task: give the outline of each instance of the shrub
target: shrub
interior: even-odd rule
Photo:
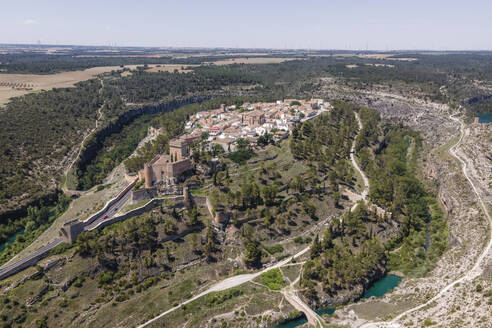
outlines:
[[[218,305],[223,303],[232,298],[242,295],[243,293],[242,291],[236,288],[232,288],[227,290],[219,292],[212,293],[208,296],[207,301],[207,305],[210,306]]]
[[[266,251],[272,255],[276,253],[283,252],[284,250],[283,246],[279,244],[271,246],[266,246],[264,247]]]
[[[108,271],[108,272],[103,273],[99,279],[99,285],[103,285],[111,283],[113,281],[114,275],[113,273]]]
[[[423,323],[424,326],[431,326],[436,324],[437,323],[433,321],[429,318],[426,318]]]
[[[117,302],[122,302],[128,300],[128,296],[124,293],[120,294],[115,298],[116,303]]]
[[[262,283],[272,290],[279,290],[283,288],[283,287],[287,285],[283,278],[282,274],[280,270],[281,269],[276,268],[268,271],[264,273],[260,276],[262,279]]]

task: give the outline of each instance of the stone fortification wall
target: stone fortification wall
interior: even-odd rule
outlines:
[[[84,231],[85,223],[76,219],[75,219],[64,224],[61,229],[62,236],[65,241],[71,243],[75,242],[76,239],[78,235]]]
[[[65,241],[73,243],[86,226],[90,225],[94,221],[80,221],[75,219],[64,224],[61,230],[63,238],[59,238],[24,259],[6,267],[0,269],[0,280],[21,271],[26,268],[37,264],[42,259],[47,256],[52,249]],[[114,217],[103,221],[98,225],[90,230],[100,229],[120,221],[136,216],[140,215],[162,204],[168,200],[172,200],[175,206],[184,206],[186,196],[182,195],[171,198],[154,198],[144,205],[119,216]],[[191,199],[197,206],[206,206],[211,215],[216,223],[222,223],[229,218],[225,213],[219,212],[216,214],[208,197],[200,196],[192,196]],[[160,242],[181,238],[187,234],[196,230],[198,227],[193,227],[176,235],[166,237]],[[132,188],[135,182],[131,184]],[[118,196],[116,199],[119,200]]]
[[[183,206],[184,196],[177,196],[172,198],[156,198],[151,200],[144,205],[138,208],[132,210],[122,215],[113,217],[101,222],[100,224],[96,226],[90,230],[101,229],[114,223],[128,219],[132,217],[140,215],[156,207],[161,205],[165,201],[170,200],[174,202],[174,206]]]
[[[107,209],[121,199],[128,191],[134,187],[138,180],[136,179],[131,183],[122,191],[114,198],[107,202],[105,206],[99,211],[95,214],[88,218],[87,220],[83,221],[86,225],[88,225],[95,221],[102,214],[107,211]]]
[[[57,238],[55,241],[47,245],[40,250],[35,252],[23,259],[11,265],[3,267],[0,271],[0,280],[4,279],[29,267],[35,265],[42,259],[47,256],[52,249],[57,246],[63,242],[63,238]]]
[[[191,161],[189,159],[185,159],[177,162],[168,163],[167,165],[168,175],[176,178],[178,177],[184,172],[188,170],[192,169]]]
[[[157,198],[153,199],[141,207],[138,208],[130,211],[122,215],[113,217],[101,222],[101,223],[93,228],[93,230],[97,229],[99,230],[105,227],[120,221],[122,221],[132,217],[140,215],[162,204],[163,200],[164,199]]]
[[[218,224],[222,224],[226,223],[229,218],[229,214],[221,211],[216,211],[208,197],[204,196],[192,196],[191,198],[194,203],[198,206],[206,206],[211,216],[214,220],[214,222]]]
[[[132,193],[131,197],[131,201],[134,202],[142,201],[142,200],[155,198],[157,195],[157,190],[156,188],[152,188],[146,189],[148,188],[144,189],[138,190],[133,190]]]

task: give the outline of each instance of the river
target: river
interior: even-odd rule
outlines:
[[[492,123],[492,112],[488,112],[490,113],[482,113],[477,115],[479,123]]]
[[[20,235],[24,234],[24,230],[22,230],[16,233],[12,236],[9,238],[8,238],[6,242],[2,244],[0,244],[0,253],[3,252],[8,244],[12,244],[16,239],[17,236]]]
[[[386,293],[391,291],[401,282],[402,278],[398,276],[390,274],[386,276],[382,279],[378,281],[363,295],[362,299],[367,299],[371,297],[383,297]],[[301,318],[293,320],[283,324],[278,325],[272,328],[292,328],[300,326],[308,322],[304,314]],[[336,308],[328,308],[315,311],[321,316],[325,314],[331,315],[335,312]]]

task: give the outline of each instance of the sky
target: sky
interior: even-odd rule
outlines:
[[[433,50],[492,50],[492,0],[409,0],[405,1],[369,0],[261,0],[199,0],[131,0],[62,0],[0,0],[0,43],[22,43],[139,46],[176,47],[221,47],[244,48],[382,50],[424,49]]]

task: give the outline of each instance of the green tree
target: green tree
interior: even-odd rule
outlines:
[[[261,263],[261,251],[259,247],[258,246],[258,242],[254,240],[251,240],[247,242],[244,258],[245,264],[249,267],[258,267]]]
[[[320,255],[322,251],[322,247],[318,237],[318,235],[317,234],[310,248],[310,255],[311,259],[313,259]]]

